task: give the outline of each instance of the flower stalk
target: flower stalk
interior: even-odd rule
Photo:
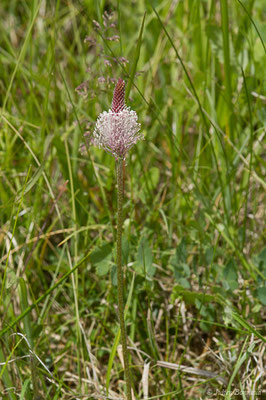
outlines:
[[[127,400],[132,400],[131,385],[131,380],[129,364],[129,358],[127,346],[127,337],[124,316],[124,281],[122,261],[122,240],[123,218],[123,164],[127,153],[138,140],[143,139],[143,135],[140,132],[140,126],[136,112],[125,105],[125,84],[124,80],[120,78],[117,82],[114,91],[111,109],[107,112],[101,113],[97,119],[95,128],[93,134],[92,143],[110,153],[116,158],[117,178],[117,254],[116,258],[117,266],[117,280],[118,302],[118,308],[124,366],[126,386]]]
[[[131,389],[131,381],[129,365],[129,360],[127,346],[127,337],[124,316],[124,280],[122,264],[122,238],[123,216],[123,160],[119,159],[117,162],[117,261],[117,277],[118,299],[118,304],[119,318],[121,333],[122,348],[124,363],[125,378],[126,382],[127,398],[128,400],[132,400]]]

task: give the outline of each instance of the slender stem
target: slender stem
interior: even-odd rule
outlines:
[[[122,237],[123,215],[123,160],[119,159],[117,162],[117,206],[118,211],[117,228],[117,273],[118,301],[119,317],[121,333],[122,347],[123,356],[124,362],[124,368],[126,384],[127,400],[132,400],[131,391],[131,382],[129,366],[129,360],[127,346],[127,338],[124,317],[124,301],[123,297],[124,285],[122,263]]]
[[[226,91],[225,93],[227,105],[226,104],[228,115],[228,127],[226,127],[226,131],[228,131],[228,135],[231,140],[235,139],[234,138],[233,124],[232,113],[233,109],[232,100],[232,93],[231,76],[232,76],[230,64],[230,56],[229,33],[229,27],[228,4],[228,0],[220,0],[222,29],[223,39],[224,66],[225,76],[225,87]]]

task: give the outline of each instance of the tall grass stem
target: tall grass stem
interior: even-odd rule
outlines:
[[[224,65],[225,80],[226,96],[226,104],[228,115],[228,123],[226,127],[229,139],[234,140],[233,124],[232,115],[233,106],[232,101],[231,73],[230,56],[230,47],[229,30],[229,26],[228,5],[227,0],[220,0],[221,14],[222,29],[223,41]]]

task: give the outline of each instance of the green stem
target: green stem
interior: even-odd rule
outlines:
[[[223,39],[224,66],[225,76],[226,101],[227,105],[226,104],[228,115],[228,126],[227,128],[229,137],[232,141],[234,138],[233,125],[232,112],[233,108],[232,101],[231,72],[230,59],[230,55],[229,32],[229,26],[228,5],[227,0],[220,0],[222,29]]]
[[[124,317],[124,301],[123,297],[124,285],[122,263],[122,238],[123,216],[123,160],[119,159],[117,162],[117,186],[118,184],[117,193],[117,213],[118,217],[117,222],[117,277],[118,297],[118,301],[119,319],[121,332],[122,348],[124,363],[124,369],[125,375],[127,396],[127,400],[132,400],[131,391],[131,381],[129,367],[129,360],[127,346],[127,338]]]

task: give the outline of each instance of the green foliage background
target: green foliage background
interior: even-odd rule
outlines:
[[[94,398],[108,394],[110,398],[122,398],[124,391],[123,370],[119,356],[116,293],[115,243],[116,211],[115,160],[107,153],[90,145],[90,135],[99,112],[109,109],[115,80],[121,77],[126,80],[129,88],[127,104],[138,113],[145,139],[132,149],[126,160],[123,253],[127,285],[127,324],[130,340],[132,373],[136,398],[198,399],[207,398],[206,387],[222,396],[222,390],[232,393],[234,389],[262,394],[263,378],[261,373],[266,295],[265,277],[266,257],[264,229],[265,211],[265,64],[266,10],[262,0],[103,1],[39,0],[26,1],[4,0],[0,6],[0,221],[1,293],[0,392],[3,398],[48,399]],[[186,372],[181,366],[194,368],[194,372]],[[207,374],[196,374],[203,369]],[[158,361],[172,364],[159,365]],[[143,379],[148,367],[148,377]]]

